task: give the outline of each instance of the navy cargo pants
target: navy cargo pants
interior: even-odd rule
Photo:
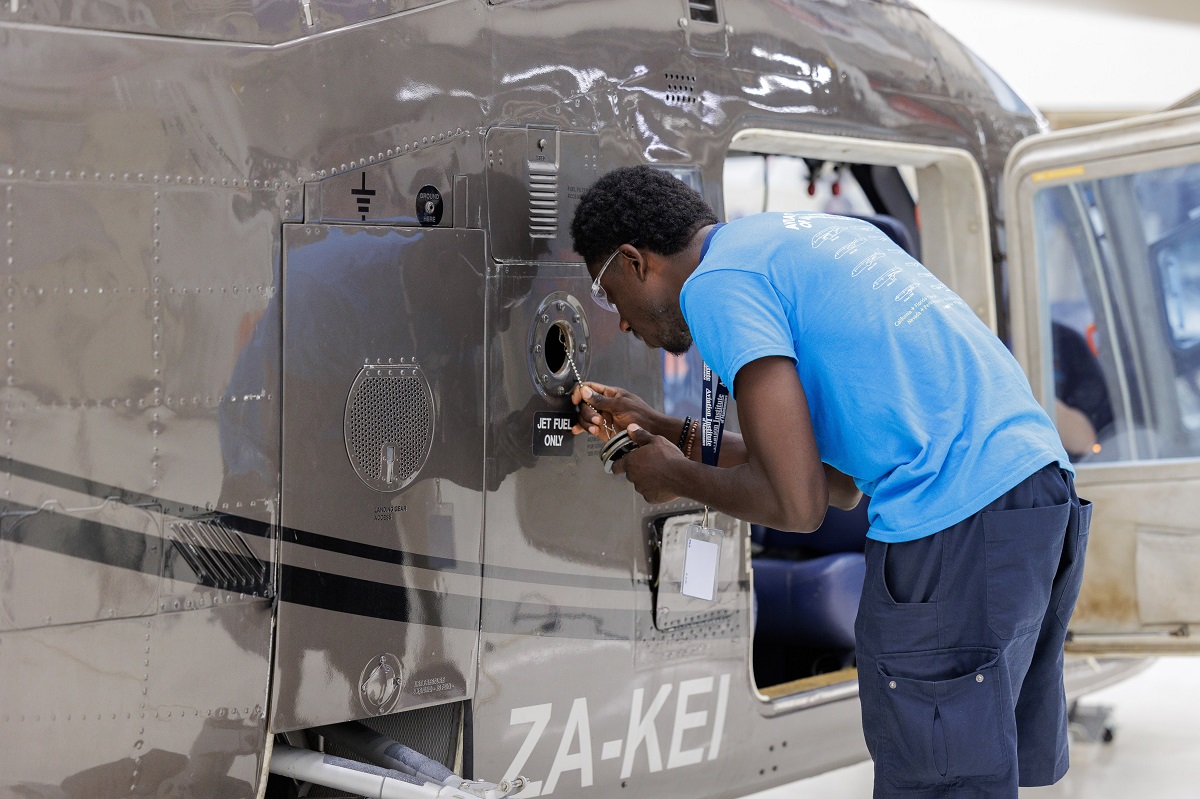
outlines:
[[[867,539],[865,583],[856,624],[856,650],[864,733],[875,767],[874,796],[912,799],[994,797],[1016,798],[1018,786],[1051,785],[1068,770],[1067,713],[1063,683],[1063,648],[1067,625],[1080,590],[1091,505],[1076,496],[1070,475],[1053,464],[1042,469],[968,519],[926,538],[892,545]]]

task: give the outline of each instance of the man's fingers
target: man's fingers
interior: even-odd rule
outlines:
[[[636,424],[630,424],[627,429],[631,439],[637,444],[642,445],[649,443],[654,436],[648,431]]]
[[[590,382],[577,383],[572,389],[571,396],[573,404],[579,405],[584,400],[584,392],[593,393],[601,393],[607,388],[601,384]]]
[[[597,391],[592,390],[589,386],[586,385],[581,388],[581,401],[591,406],[597,410],[607,410],[611,409],[613,403],[612,399]]]

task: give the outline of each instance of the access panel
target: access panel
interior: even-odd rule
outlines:
[[[471,696],[479,622],[480,576],[479,557],[483,499],[483,235],[481,231],[358,226],[285,225],[283,349],[282,530],[279,616],[272,724],[277,731],[393,713]]]

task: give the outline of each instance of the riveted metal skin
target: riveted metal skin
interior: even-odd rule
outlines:
[[[760,127],[959,148],[980,164],[993,206],[1006,152],[1039,122],[981,63],[916,10],[901,2],[717,2],[718,23],[690,18],[688,3],[635,0],[303,0],[269,3],[25,0],[0,3],[0,448],[0,743],[0,794],[261,796],[272,733],[442,704],[468,703],[465,767],[483,779],[527,775],[544,794],[726,796],[793,779],[865,757],[854,694],[767,719],[746,670],[753,623],[742,524],[723,518],[738,558],[719,617],[656,628],[650,533],[657,517],[695,511],[689,502],[647,508],[622,480],[603,474],[596,441],[578,441],[571,457],[535,458],[530,445],[535,412],[570,408],[530,376],[530,332],[548,295],[587,296],[591,278],[570,245],[569,222],[583,189],[617,165],[650,163],[684,170],[721,214],[723,158],[738,130]],[[419,369],[429,407],[428,454],[387,492],[370,484],[370,453],[347,449],[347,399],[362,372]],[[628,387],[662,407],[660,360],[585,301],[571,320],[584,376]],[[419,226],[416,195],[432,185],[445,204],[436,226]],[[797,756],[763,769],[767,746],[786,739]]]

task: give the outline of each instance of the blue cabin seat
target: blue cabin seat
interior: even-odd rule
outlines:
[[[852,650],[854,646],[854,624],[865,575],[865,561],[862,553],[838,553],[807,560],[755,559],[753,563],[755,592],[759,610],[755,635],[807,649],[832,650]]]
[[[755,600],[757,605],[755,638],[800,649],[849,651],[854,649],[854,624],[865,574],[864,547],[868,528],[867,513],[868,498],[864,499],[851,511],[830,508],[820,529],[808,534],[787,532],[752,524],[751,537],[761,552],[753,558]]]

